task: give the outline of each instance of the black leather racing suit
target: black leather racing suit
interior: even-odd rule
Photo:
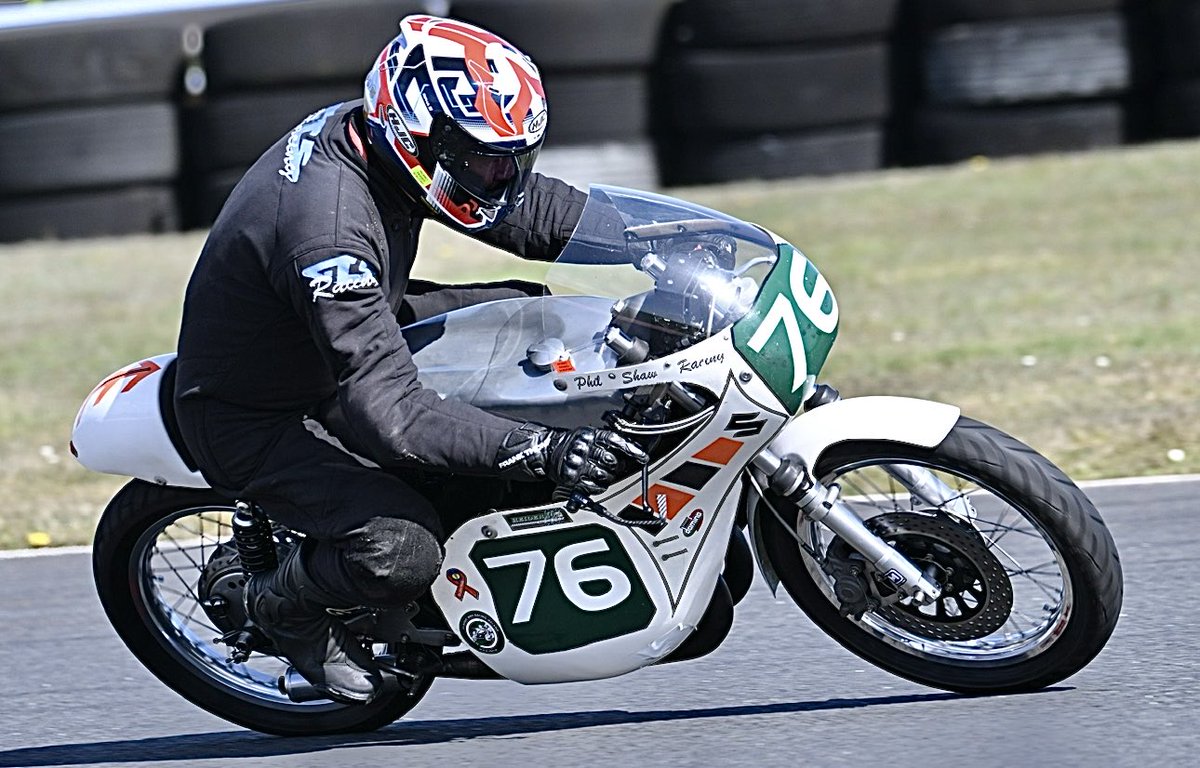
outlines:
[[[390,605],[406,601],[429,585],[440,569],[441,525],[430,503],[393,473],[367,467],[313,433],[304,418],[317,418],[344,444],[383,467],[414,465],[450,471],[491,472],[503,437],[519,424],[422,389],[400,325],[480,301],[526,295],[531,286],[515,283],[447,288],[409,281],[420,230],[429,210],[403,193],[392,167],[363,142],[361,104],[353,102],[318,111],[267,151],[236,186],[212,229],[187,287],[178,352],[176,403],[182,436],[205,477],[219,491],[260,504],[274,518],[310,537],[309,568],[346,604]],[[578,220],[587,195],[562,182],[534,174],[521,205],[479,239],[527,259],[555,259]]]

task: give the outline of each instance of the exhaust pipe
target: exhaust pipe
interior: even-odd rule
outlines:
[[[277,689],[291,701],[297,703],[303,703],[317,701],[332,701],[329,696],[319,690],[305,678],[293,667],[289,666],[285,674],[277,678]],[[385,674],[383,678],[383,692],[393,692],[402,688],[396,676]]]
[[[280,676],[277,681],[278,690],[293,702],[300,703],[324,700],[329,700],[328,696],[319,691],[293,667],[289,667],[284,675]]]

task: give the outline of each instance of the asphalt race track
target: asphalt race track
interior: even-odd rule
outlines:
[[[369,766],[782,765],[999,766],[1195,766],[1200,739],[1200,630],[1195,563],[1200,562],[1200,478],[1146,484],[1104,484],[1087,487],[1119,543],[1126,576],[1125,608],[1110,645],[1086,670],[1052,689],[1022,696],[965,698],[908,683],[868,666],[820,634],[784,596],[777,603],[760,583],[739,608],[731,638],[716,653],[700,660],[654,668],[610,681],[534,687],[507,682],[441,681],[405,720],[370,735],[332,738],[283,739],[255,734],[208,715],[178,697],[140,668],[105,622],[90,581],[88,553],[0,558],[0,768],[11,766]]]

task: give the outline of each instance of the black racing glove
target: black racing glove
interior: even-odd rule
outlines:
[[[497,468],[502,472],[516,472],[530,479],[547,479],[553,481],[558,489],[569,494],[578,491],[590,495],[603,491],[622,473],[630,462],[645,464],[650,458],[640,447],[612,431],[587,427],[570,430],[551,428],[531,423],[526,423],[508,433],[497,454]]]

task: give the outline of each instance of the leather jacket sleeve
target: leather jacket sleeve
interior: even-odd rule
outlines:
[[[577,224],[588,198],[587,194],[560,180],[534,173],[527,184],[523,202],[494,227],[479,234],[476,238],[527,260],[552,261],[558,257]]]
[[[379,268],[375,255],[322,248],[299,255],[273,276],[277,291],[288,298],[297,313],[306,321],[314,341],[337,380],[337,398],[354,446],[382,465],[419,464],[450,470],[484,472],[491,470],[504,436],[518,424],[452,399],[443,400],[436,392],[422,387],[408,347],[378,281]]]

